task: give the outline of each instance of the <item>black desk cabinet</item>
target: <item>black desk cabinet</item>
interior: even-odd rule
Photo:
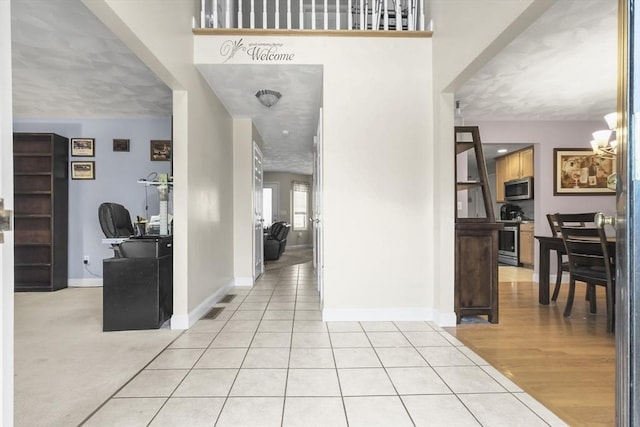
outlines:
[[[103,260],[103,331],[157,329],[167,320],[171,317],[173,306],[173,259],[172,254],[157,257],[111,258]]]

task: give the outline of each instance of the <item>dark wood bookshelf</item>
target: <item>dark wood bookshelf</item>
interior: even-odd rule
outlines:
[[[14,133],[14,221],[15,225],[14,242],[14,261],[15,291],[52,291],[68,287],[68,139],[59,135],[48,133]]]

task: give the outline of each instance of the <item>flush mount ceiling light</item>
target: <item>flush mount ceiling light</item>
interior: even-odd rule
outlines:
[[[267,89],[263,89],[258,91],[255,95],[262,105],[267,106],[265,107],[270,107],[276,104],[282,96],[280,92],[275,91]]]

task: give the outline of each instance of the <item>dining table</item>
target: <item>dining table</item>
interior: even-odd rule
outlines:
[[[539,266],[539,293],[538,291],[539,304],[548,305],[550,301],[550,257],[551,251],[557,251],[562,254],[566,254],[566,251],[562,237],[548,236],[539,236],[535,236],[539,243],[539,255],[540,259]],[[616,241],[615,237],[607,237],[607,246],[610,256],[615,256]]]

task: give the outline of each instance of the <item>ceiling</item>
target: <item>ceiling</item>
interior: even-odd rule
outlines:
[[[58,118],[171,116],[171,91],[112,33],[78,0],[59,0],[52,2],[37,0],[12,1],[13,106],[15,118]],[[456,93],[466,120],[594,120],[615,109],[616,84],[617,0],[558,0],[544,15],[488,63]],[[264,171],[283,171],[311,174],[312,138],[316,130],[322,83],[322,69],[318,66],[201,66],[200,70],[233,117],[252,118],[265,143],[264,156]],[[284,94],[279,103],[269,109],[258,103],[253,94],[259,89],[274,89]]]
[[[311,174],[313,169],[312,160],[313,139],[317,130],[319,109],[321,104],[322,74],[323,68],[319,65],[198,65],[198,68],[230,114],[236,118],[251,118],[259,131],[264,143],[264,170]],[[255,95],[261,89],[276,90],[283,95],[273,107],[266,107],[259,102]]]

